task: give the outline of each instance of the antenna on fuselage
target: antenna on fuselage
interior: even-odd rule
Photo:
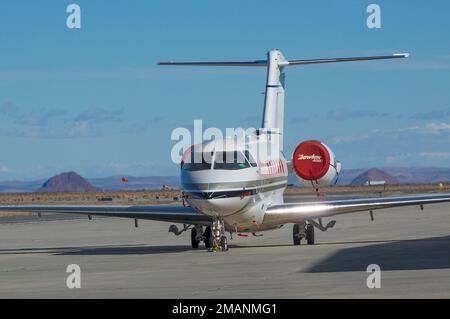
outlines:
[[[240,67],[267,67],[267,76],[265,94],[264,109],[262,125],[262,130],[258,133],[280,134],[279,143],[280,150],[283,151],[284,114],[285,80],[284,68],[288,66],[293,66],[315,64],[361,61],[388,59],[405,58],[409,57],[409,53],[398,53],[390,55],[380,56],[353,57],[339,58],[317,59],[286,60],[280,50],[272,50],[267,53],[267,60],[244,61],[224,62],[159,62],[158,65],[169,66],[217,66]]]

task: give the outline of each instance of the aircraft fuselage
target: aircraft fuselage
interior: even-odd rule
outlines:
[[[214,217],[219,217],[223,219],[228,230],[238,232],[253,232],[272,229],[278,226],[263,224],[265,208],[271,204],[278,204],[283,202],[283,193],[286,188],[288,171],[286,160],[280,151],[273,154],[262,154],[256,151],[250,153],[248,144],[234,143],[230,141],[222,140],[203,144],[201,149],[203,154],[207,154],[208,159],[194,164],[185,162],[181,169],[181,184],[186,202],[199,212]],[[268,141],[258,138],[254,143],[260,145]],[[227,161],[225,153],[230,157]],[[191,154],[192,159],[195,157]]]

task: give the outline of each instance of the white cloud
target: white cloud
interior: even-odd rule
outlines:
[[[422,164],[427,163],[430,165],[447,166],[442,164],[442,160],[450,160],[450,152],[442,151],[427,151],[429,152],[407,153],[402,153],[390,155],[386,156],[384,160],[384,164],[388,166],[397,166],[395,165],[403,166],[408,165],[412,166],[413,165],[417,165],[418,162]],[[419,162],[417,161],[419,158]]]
[[[123,120],[124,110],[123,108],[114,110],[110,110],[103,108],[93,108],[84,111],[79,114],[75,119],[77,121],[86,121],[98,123],[119,122]]]
[[[438,134],[444,131],[450,131],[450,124],[446,123],[429,123],[425,125],[425,129],[427,133],[428,132],[434,134]]]
[[[16,114],[19,109],[19,107],[14,103],[10,101],[8,101],[0,103],[0,112],[3,116],[6,115]]]
[[[400,136],[407,136],[411,133],[422,134],[440,134],[450,132],[450,123],[435,123],[431,122],[420,126],[418,125],[414,125],[406,127],[394,129],[385,129],[387,130],[376,129],[367,132],[344,135],[338,135],[333,137],[333,143],[338,144],[351,143],[360,141],[367,140],[374,138],[378,138],[382,139],[384,135],[392,137],[393,134],[396,134]]]
[[[390,155],[386,156],[384,160],[384,164],[388,166],[399,165],[403,165],[403,164],[411,159],[412,155],[411,153],[402,153],[404,154],[400,154]]]
[[[414,126],[410,126],[405,128],[401,128],[396,131],[401,132],[416,131],[420,129],[420,127],[416,125]]]
[[[424,157],[435,159],[450,159],[450,152],[421,152],[420,151],[419,156]]]
[[[367,133],[363,134],[346,135],[334,136],[333,139],[333,143],[336,144],[345,143],[349,143],[364,140],[369,138],[370,137],[369,134],[365,134]]]
[[[99,70],[73,70],[69,69],[49,70],[27,69],[4,70],[0,70],[0,81],[5,80],[23,80],[46,79],[72,79],[77,78],[96,79],[100,80],[104,79],[108,80],[109,79],[113,80],[118,79],[149,79],[153,78],[162,72],[155,68],[121,68],[123,69]]]
[[[138,174],[149,169],[154,167],[155,166],[153,162],[144,162],[124,163],[120,163],[113,161],[112,161],[106,166],[110,169],[115,172],[120,173],[125,173]]]
[[[71,137],[83,137],[88,135],[90,131],[90,127],[88,122],[84,121],[77,121],[67,128],[65,134],[62,136]]]
[[[84,121],[77,121],[64,127],[51,128],[47,126],[41,126],[31,127],[17,135],[20,137],[33,138],[58,139],[77,138],[86,137],[90,136],[91,128],[88,122]]]
[[[402,133],[403,132],[414,132],[432,134],[439,134],[443,132],[449,131],[450,133],[450,124],[448,123],[436,123],[432,122],[430,123],[426,123],[425,125],[421,126],[415,125],[403,128],[396,129],[396,132]]]
[[[0,173],[6,173],[10,172],[10,170],[7,166],[3,165],[0,165]]]
[[[129,164],[123,163],[118,163],[113,161],[108,164],[108,168],[109,168],[115,171],[120,171],[128,169],[130,166]]]

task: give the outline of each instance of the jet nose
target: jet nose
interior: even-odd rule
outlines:
[[[249,202],[249,198],[242,196],[236,196],[238,197],[220,198],[208,199],[204,200],[206,206],[207,206],[208,210],[220,215],[225,216],[235,213],[244,208]]]

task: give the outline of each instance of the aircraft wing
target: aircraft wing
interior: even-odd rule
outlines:
[[[342,214],[351,213],[403,206],[421,206],[427,204],[450,202],[450,193],[442,193],[438,194],[425,194],[409,196],[381,197],[337,200],[330,200],[311,202],[291,203],[269,206],[266,211],[264,219],[264,223],[291,223],[304,220],[308,220]]]
[[[61,213],[65,214],[94,215],[112,217],[117,217],[139,219],[153,220],[177,223],[209,225],[212,223],[212,219],[208,216],[197,212],[191,207],[165,205],[143,206],[117,206],[107,205],[99,206],[95,205],[89,206],[62,205],[58,206],[48,205],[17,205],[11,206],[0,206],[0,212],[24,212],[47,213]]]

